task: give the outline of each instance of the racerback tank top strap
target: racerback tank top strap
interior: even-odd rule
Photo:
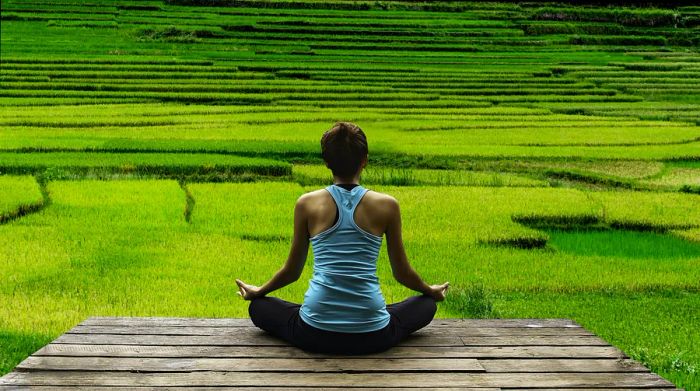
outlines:
[[[353,219],[354,211],[362,198],[368,190],[360,185],[357,186],[350,190],[347,190],[335,185],[331,185],[326,188],[333,198],[337,206],[339,215],[338,216],[338,226],[354,226]]]

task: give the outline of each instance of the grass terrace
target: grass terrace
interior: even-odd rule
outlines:
[[[77,1],[4,0],[0,24],[0,375],[89,316],[246,317],[247,305],[235,295],[234,278],[261,285],[286,258],[291,240],[293,204],[301,194],[330,184],[332,180],[320,157],[319,136],[337,120],[357,122],[369,137],[370,161],[362,180],[366,187],[394,195],[401,205],[407,254],[417,271],[431,284],[449,280],[453,288],[436,316],[463,318],[571,318],[684,390],[700,390],[700,138],[700,7],[654,3],[648,6],[532,2],[294,1],[224,0],[213,6],[207,0]],[[393,280],[384,247],[377,266],[384,296],[391,303],[413,294]],[[311,253],[301,280],[274,294],[300,303],[314,262]]]

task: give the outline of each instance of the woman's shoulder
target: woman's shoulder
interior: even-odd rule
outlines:
[[[320,199],[327,198],[329,194],[328,193],[325,188],[321,188],[323,189],[311,190],[307,191],[300,195],[297,202],[300,203],[314,202]]]
[[[391,209],[391,207],[399,204],[396,198],[389,194],[369,189],[367,191],[363,197],[367,202],[366,203],[381,209]],[[314,190],[310,190],[301,195],[298,200],[298,203],[303,204],[314,204],[320,201],[331,201],[331,196],[325,188]]]
[[[368,190],[365,196],[370,203],[373,204],[382,209],[386,209],[390,208],[394,206],[398,206],[398,202],[396,198],[389,194],[369,189]]]
[[[366,195],[367,196],[380,200],[392,201],[396,201],[396,198],[391,195],[387,193],[382,192],[369,188]]]

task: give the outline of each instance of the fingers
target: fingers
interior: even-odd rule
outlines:
[[[244,298],[246,297],[246,289],[243,282],[238,279],[235,280],[238,286],[238,290],[237,294]]]
[[[238,279],[236,279],[236,282],[240,290],[244,292],[247,291],[248,287],[248,284],[247,284],[242,281]]]
[[[446,293],[449,287],[449,282],[446,282],[441,285],[440,286],[440,297],[441,295],[440,301],[444,300],[445,298]]]

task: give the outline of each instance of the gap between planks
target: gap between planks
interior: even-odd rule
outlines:
[[[241,372],[442,372],[635,372],[650,372],[647,368],[631,359],[490,359],[406,358],[282,358],[157,358],[30,356],[15,368],[19,371],[57,370],[165,372],[218,371]]]
[[[80,325],[95,325],[114,326],[123,325],[130,326],[135,325],[154,326],[181,326],[186,327],[209,326],[224,326],[231,327],[254,326],[250,318],[193,318],[171,317],[120,317],[96,316],[85,319]],[[431,321],[429,326],[436,327],[532,327],[568,327],[581,328],[582,326],[570,319],[562,318],[500,318],[478,319],[456,319],[436,318]]]
[[[334,387],[330,386],[320,387],[270,387],[248,386],[237,386],[233,387],[223,386],[215,387],[197,387],[196,390],[205,391],[238,390],[265,391],[348,391],[348,387]],[[476,388],[464,387],[451,387],[447,388],[429,387],[421,387],[419,388],[413,388],[423,391],[500,391],[503,389],[497,388],[488,388],[480,387]],[[169,390],[176,389],[192,389],[188,386],[169,386],[165,387],[147,386],[138,386],[132,387],[118,387],[119,391]],[[352,387],[352,391],[403,391],[407,388],[382,387],[376,388],[369,388],[368,387]],[[105,386],[90,386],[89,391],[115,391],[115,387]],[[51,386],[49,390],[56,391],[74,391],[76,387],[66,386]],[[23,386],[21,390],[47,390],[46,386]],[[0,390],[16,390],[18,387],[4,386],[0,383]],[[651,389],[647,388],[642,391],[668,391],[671,390],[667,388],[661,389]],[[641,391],[638,389],[616,389],[614,391]],[[580,389],[560,390],[559,391],[583,391]],[[608,389],[597,389],[600,391],[612,391]],[[586,389],[586,391],[595,391],[596,389]],[[538,389],[540,391],[546,390]]]
[[[441,373],[394,373],[387,375],[372,373],[276,373],[272,377],[270,373],[258,372],[214,372],[159,373],[103,372],[65,371],[42,371],[38,372],[13,372],[11,377],[1,379],[5,385],[22,386],[29,385],[98,386],[189,386],[193,387],[224,386],[312,387],[325,387],[331,385],[339,387],[375,387],[420,388],[425,385],[436,387],[471,387],[516,388],[524,386],[535,388],[597,388],[619,388],[623,387],[640,388],[675,388],[672,383],[652,373],[621,372],[617,373]]]
[[[55,339],[52,343],[57,344],[81,344],[146,345],[208,346],[284,346],[289,344],[285,341],[261,331],[255,331],[250,333],[237,333],[230,335],[214,335],[210,336],[194,335],[124,334],[84,334],[66,333]],[[536,346],[540,345],[557,346],[610,346],[607,342],[596,336],[521,336],[517,335],[503,336],[489,336],[471,337],[422,334],[410,336],[400,342],[400,346]]]
[[[79,344],[49,344],[37,351],[33,356],[75,356],[98,357],[166,357],[201,358],[208,357],[217,358],[327,358],[329,355],[304,351],[291,346],[165,346],[143,345],[101,345]],[[612,346],[519,346],[497,347],[485,346],[469,347],[465,346],[447,347],[429,347],[421,346],[411,347],[399,345],[386,351],[366,356],[333,356],[337,357],[402,358],[534,358],[629,358],[622,351]]]
[[[310,387],[274,387],[240,386],[231,387],[223,386],[216,387],[197,387],[197,390],[204,391],[239,390],[266,391],[347,391],[349,387],[335,387],[329,386],[308,388]],[[456,387],[441,388],[433,387],[422,387],[418,388],[414,388],[423,391],[506,391],[511,390],[516,391],[555,391],[550,388],[514,388]],[[556,388],[556,391],[674,391],[686,391],[682,389],[666,388],[587,388],[583,389],[579,388]],[[118,387],[119,391],[169,390],[176,389],[189,389],[192,387],[184,386],[169,386],[165,387],[145,386],[138,386],[132,387]],[[402,391],[407,388],[381,387],[374,388],[360,387],[352,387],[352,391]],[[95,391],[115,391],[115,387],[105,386],[90,386],[88,390]],[[73,391],[76,387],[64,386],[51,386],[49,390],[56,391]],[[21,390],[47,390],[46,386],[24,386]],[[16,390],[18,387],[8,386],[4,386],[0,383],[0,390]]]
[[[150,334],[173,335],[200,335],[204,336],[215,335],[229,335],[241,333],[260,333],[260,329],[255,326],[202,326],[190,327],[186,326],[122,325],[84,325],[80,324],[65,332],[69,334]],[[560,336],[564,335],[595,336],[592,332],[582,328],[572,328],[550,327],[545,328],[513,327],[504,328],[490,327],[460,327],[452,328],[427,326],[413,333],[415,335],[463,336],[467,337],[476,336],[506,336],[511,335]]]

